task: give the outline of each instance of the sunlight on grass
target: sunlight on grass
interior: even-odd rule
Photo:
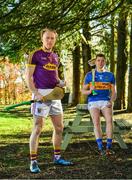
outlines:
[[[17,134],[21,132],[22,133],[27,133],[31,132],[32,127],[33,123],[33,121],[32,117],[28,118],[27,117],[15,116],[15,113],[14,116],[6,113],[4,114],[5,113],[0,113],[0,135],[5,134]],[[48,117],[45,121],[44,126],[44,131],[48,131],[52,129],[52,126],[49,118]]]
[[[7,113],[0,112],[0,137],[1,147],[5,147],[10,145],[8,144],[17,144],[15,143],[27,144],[27,148],[28,146],[29,138],[30,136],[33,124],[33,120],[32,116],[28,115],[31,117],[20,117],[22,116],[17,113],[19,112],[15,113]],[[45,133],[52,131],[52,126],[51,122],[49,118],[48,117],[45,121],[43,129],[41,136],[41,137],[46,137],[45,138],[45,143],[49,141],[51,142],[51,137],[49,140],[49,137],[45,136]],[[40,138],[40,143],[43,142],[43,138]],[[52,132],[51,135],[52,137]]]
[[[1,118],[0,121],[0,134],[16,134],[20,132],[27,132],[31,131],[31,121],[26,119],[27,118],[21,118],[17,117],[19,118]]]

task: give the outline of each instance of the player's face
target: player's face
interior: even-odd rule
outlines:
[[[95,62],[97,69],[101,69],[100,70],[104,68],[105,64],[105,60],[104,57],[97,57],[95,61]]]
[[[42,39],[43,47],[47,49],[47,50],[51,50],[54,46],[56,41],[56,34],[55,33],[50,31],[46,31],[43,35]]]

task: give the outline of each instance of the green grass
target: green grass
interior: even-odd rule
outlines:
[[[28,140],[32,126],[31,119],[17,116],[16,116],[14,112],[14,115],[12,115],[9,113],[0,113],[0,137],[1,147],[12,147],[12,146],[14,143],[16,147],[16,144],[21,143],[27,143],[28,141]]]
[[[4,112],[0,112],[0,150],[1,154],[0,159],[0,178],[2,177],[13,177],[9,175],[14,168],[17,175],[17,169],[20,169],[22,165],[23,167],[28,169],[29,159],[29,140],[32,128],[33,122],[32,115],[30,115],[30,112],[26,111],[13,111],[9,112],[3,111]],[[45,126],[43,129],[40,140],[39,152],[41,153],[44,151],[44,147],[51,149],[52,147],[51,139],[52,135],[52,126],[50,121],[48,117],[45,121]],[[7,173],[9,170],[9,174],[8,172],[6,176],[6,171]],[[49,157],[48,153],[46,156]],[[8,171],[7,170],[8,167]]]
[[[21,113],[23,112],[18,113],[20,112],[10,111],[12,112],[0,112],[0,135],[7,134],[13,134],[26,133],[30,133],[31,131],[32,126],[33,122],[32,115],[31,116],[29,112],[24,113],[26,112]],[[45,129],[45,131],[49,131],[51,128],[51,124],[48,118],[44,121],[46,122]]]
[[[1,116],[0,121],[0,134],[16,134],[22,132],[29,132],[29,131],[31,128],[31,120],[28,119],[23,117],[10,117],[10,115],[8,116],[0,113]]]
[[[29,112],[27,113],[28,117],[21,117],[18,112],[10,112],[12,113],[6,112],[0,112],[0,139],[1,147],[9,145],[8,146],[12,144],[18,143],[25,144],[23,143],[28,144],[30,135],[32,130],[33,120],[33,119]],[[48,117],[45,121],[45,125],[42,132],[42,137],[44,133],[46,135],[45,140],[45,142],[49,141],[50,137],[52,134],[52,126],[50,121]],[[50,134],[48,138],[46,134]],[[40,144],[42,141],[40,137],[40,139]],[[28,149],[28,145],[27,145],[27,149]]]

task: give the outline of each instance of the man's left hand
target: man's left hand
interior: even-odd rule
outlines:
[[[66,86],[66,81],[62,80],[61,79],[57,85],[58,87],[62,87]]]
[[[110,108],[112,107],[112,102],[110,100],[107,104],[107,107]]]

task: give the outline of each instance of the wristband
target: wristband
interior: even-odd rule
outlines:
[[[38,93],[38,90],[36,89],[31,92],[35,94]]]

